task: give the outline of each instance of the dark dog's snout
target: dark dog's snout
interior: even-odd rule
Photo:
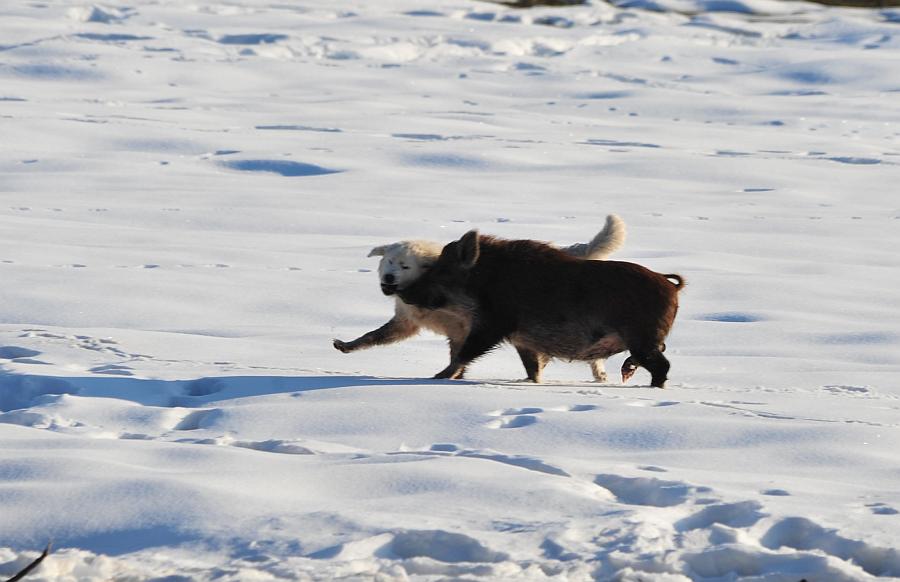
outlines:
[[[394,285],[396,277],[392,274],[385,274],[383,277],[383,284],[388,285]]]

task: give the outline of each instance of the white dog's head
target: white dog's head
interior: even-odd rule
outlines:
[[[381,256],[378,271],[382,292],[386,295],[394,295],[398,289],[402,289],[420,277],[437,259],[440,255],[443,245],[431,241],[412,240],[398,242],[373,248],[368,256]]]

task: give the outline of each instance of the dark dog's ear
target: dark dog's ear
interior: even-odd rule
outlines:
[[[478,260],[480,252],[480,248],[478,234],[478,230],[473,230],[466,233],[458,242],[457,253],[459,261],[461,267],[466,268],[470,268],[474,266]]]

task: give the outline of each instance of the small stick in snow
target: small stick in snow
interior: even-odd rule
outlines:
[[[48,555],[51,549],[52,542],[47,544],[47,545],[42,554],[35,560],[11,578],[8,579],[7,582],[16,582],[22,579],[41,564],[41,563]]]

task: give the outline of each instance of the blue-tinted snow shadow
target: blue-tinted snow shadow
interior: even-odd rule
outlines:
[[[288,39],[288,35],[268,33],[260,33],[256,34],[245,34],[225,35],[219,38],[217,42],[228,45],[259,45],[272,44],[283,41]]]
[[[89,33],[80,33],[73,35],[77,38],[94,41],[120,43],[121,42],[154,40],[154,37],[146,36],[141,36],[129,34],[111,34]]]
[[[160,380],[115,376],[58,377],[48,376],[11,374],[0,371],[0,412],[21,409],[39,404],[46,399],[65,394],[126,400],[148,406],[167,407],[202,407],[214,402],[240,398],[278,394],[290,394],[298,396],[310,391],[387,386],[422,386],[446,384],[451,381],[413,378],[382,378],[370,376],[336,375],[301,376],[233,376],[209,377],[187,380]],[[453,384],[476,383],[456,380]]]
[[[114,530],[76,535],[59,535],[54,538],[54,548],[62,548],[71,547],[89,551],[98,554],[117,556],[156,547],[172,547],[202,540],[202,536],[197,533],[185,532],[168,525],[156,525],[122,530]]]
[[[694,319],[702,321],[733,323],[752,323],[765,321],[765,318],[756,314],[744,312],[720,312],[718,313],[709,313],[696,316]]]
[[[325,175],[338,173],[342,170],[331,169],[312,164],[298,162],[287,160],[234,160],[220,163],[223,166],[235,170],[249,172],[256,172],[273,173],[288,177],[303,177]]]

